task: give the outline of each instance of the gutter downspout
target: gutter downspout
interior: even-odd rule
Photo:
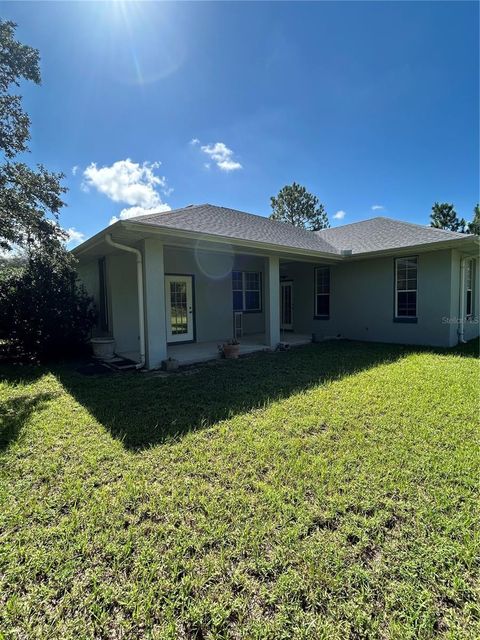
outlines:
[[[460,283],[459,306],[459,318],[458,341],[461,344],[465,344],[466,342],[464,338],[464,330],[465,308],[465,263],[468,258],[462,257],[460,261]]]
[[[138,249],[113,241],[111,232],[105,235],[105,240],[107,244],[118,249],[132,253],[136,255],[137,279],[138,305],[139,335],[140,347],[140,362],[136,365],[136,369],[142,369],[145,365],[145,323],[144,304],[143,281],[143,267],[142,254]]]

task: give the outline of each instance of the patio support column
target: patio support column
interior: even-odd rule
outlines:
[[[271,348],[275,348],[280,341],[280,281],[279,258],[275,256],[270,256],[266,258],[265,280],[265,320],[266,342]]]
[[[153,369],[160,367],[162,360],[166,359],[167,353],[165,294],[164,248],[162,242],[156,239],[149,238],[144,240],[143,252],[144,260],[144,285],[145,307],[146,343],[146,368]]]

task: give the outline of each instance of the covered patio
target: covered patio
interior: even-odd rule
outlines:
[[[195,364],[216,359],[220,357],[218,346],[223,342],[221,341],[210,341],[208,342],[196,342],[185,344],[173,345],[169,345],[167,349],[167,357],[178,360],[181,366]],[[267,339],[265,334],[255,334],[242,337],[239,339],[240,347],[240,356],[261,351],[269,350],[266,341]],[[304,345],[309,343],[313,340],[310,335],[297,334],[286,331],[281,331],[280,337],[280,341],[292,347]]]
[[[270,243],[232,238],[206,238],[177,230],[159,229],[130,221],[113,228],[84,248],[82,255],[81,278],[92,295],[99,310],[99,323],[94,336],[114,338],[116,355],[140,364],[149,369],[161,368],[166,358],[177,359],[182,366],[220,358],[218,347],[235,337],[240,342],[240,355],[274,349],[283,342],[291,346],[308,344],[312,339],[313,294],[315,267],[332,259],[320,257],[318,250],[283,246],[277,247]]]

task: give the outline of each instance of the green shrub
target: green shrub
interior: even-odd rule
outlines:
[[[53,250],[47,255],[45,251],[33,251],[24,265],[3,265],[0,274],[0,338],[6,341],[10,350],[16,354],[29,358],[36,358],[43,361],[76,354],[84,349],[96,316],[92,301],[78,281],[72,257],[62,248]]]

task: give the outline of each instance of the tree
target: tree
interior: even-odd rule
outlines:
[[[431,220],[431,226],[435,228],[448,230],[463,233],[465,232],[466,222],[463,218],[459,219],[453,204],[435,202],[432,208],[432,212],[430,216]]]
[[[279,192],[277,197],[271,197],[271,203],[272,211],[270,218],[274,220],[290,223],[294,226],[314,231],[330,227],[328,217],[324,207],[316,196],[308,192],[305,187],[293,182],[293,184],[284,186]]]
[[[12,87],[18,87],[22,79],[40,84],[39,54],[37,50],[19,42],[14,38],[16,26],[13,22],[0,20],[0,152],[3,157],[3,162],[0,166],[0,249],[11,251],[14,245],[25,248],[40,244],[46,247],[57,244],[66,237],[58,223],[58,216],[63,203],[61,197],[66,190],[60,183],[64,175],[49,172],[40,164],[35,171],[25,163],[13,161],[17,154],[28,150],[30,119],[23,110],[21,96],[9,93]]]
[[[0,271],[0,338],[7,339],[11,352],[22,357],[44,360],[56,357],[64,357],[80,352],[85,346],[96,317],[90,298],[82,286],[78,284],[75,269],[69,254],[59,245],[47,254],[42,248],[31,250],[27,264],[10,263]]]
[[[0,337],[7,340],[10,347],[21,354],[43,358],[64,355],[83,347],[95,318],[90,298],[77,282],[74,257],[66,250],[63,242],[67,236],[58,223],[59,212],[63,204],[61,197],[66,190],[61,184],[62,175],[49,172],[40,164],[35,171],[25,163],[13,161],[16,155],[28,150],[30,119],[23,110],[20,96],[8,93],[12,87],[18,87],[22,79],[40,84],[39,51],[14,40],[16,24],[0,20],[0,152],[3,162],[0,166],[0,249],[2,254],[13,255],[13,260],[2,259],[0,266]]]
[[[477,203],[475,207],[473,212],[474,214],[473,220],[468,224],[468,232],[472,234],[479,235],[480,237],[480,204]]]

